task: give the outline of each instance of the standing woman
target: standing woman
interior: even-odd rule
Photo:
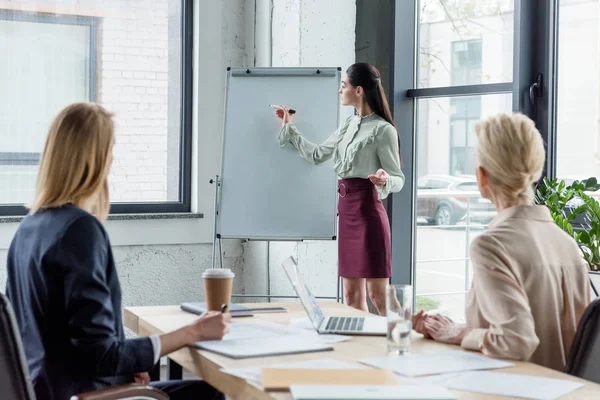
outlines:
[[[283,125],[280,135],[280,146],[291,143],[303,158],[316,165],[333,158],[333,166],[338,176],[339,212],[338,263],[339,275],[343,278],[346,303],[355,308],[367,311],[365,279],[369,297],[381,315],[385,315],[385,289],[391,275],[391,242],[389,221],[381,200],[387,197],[389,193],[398,192],[403,186],[405,179],[401,170],[400,143],[382,85],[379,71],[373,66],[366,63],[355,63],[347,69],[339,91],[342,105],[353,106],[356,114],[346,119],[336,132],[320,145],[314,144],[304,138],[293,123],[287,107],[283,106],[276,112]]]

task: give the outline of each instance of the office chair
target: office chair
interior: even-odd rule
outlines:
[[[2,391],[2,399],[11,400],[32,400],[36,399],[26,360],[15,316],[7,297],[0,293],[0,387]],[[168,400],[168,396],[163,392],[150,386],[134,384],[116,386],[105,389],[72,396],[70,400],[113,400],[127,398],[163,400]]]
[[[593,382],[600,383],[600,297],[588,305],[578,325],[576,334],[572,345],[568,355],[564,372]]]

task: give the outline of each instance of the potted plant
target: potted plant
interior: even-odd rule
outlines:
[[[595,177],[580,181],[575,181],[569,186],[563,180],[545,178],[537,187],[535,195],[535,203],[547,206],[556,224],[575,239],[590,269],[590,274],[599,274],[600,267],[600,205],[596,199],[587,194],[600,190],[600,185]]]

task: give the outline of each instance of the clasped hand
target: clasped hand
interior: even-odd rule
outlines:
[[[431,338],[439,342],[451,344],[460,345],[467,331],[466,328],[455,323],[448,317],[441,315],[426,315],[422,310],[420,312],[412,316],[412,324],[415,331],[422,334],[427,338]]]

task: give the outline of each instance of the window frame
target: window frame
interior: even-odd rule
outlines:
[[[405,186],[401,192],[392,195],[388,202],[388,213],[390,221],[392,240],[392,284],[415,284],[416,255],[417,153],[418,149],[417,120],[419,99],[442,97],[475,96],[512,93],[512,112],[521,112],[534,120],[547,146],[546,163],[543,176],[554,178],[556,174],[556,85],[559,0],[514,0],[513,53],[513,78],[511,82],[423,88],[418,88],[417,71],[419,35],[419,1],[394,0],[392,4],[394,20],[393,50],[391,63],[394,74],[392,89],[393,113],[402,141],[403,170],[406,178]],[[530,90],[538,74],[543,74],[540,92],[532,91],[534,101],[530,102]]]
[[[191,212],[192,176],[192,150],[193,89],[193,0],[181,0],[181,78],[180,91],[181,109],[179,110],[180,118],[179,171],[179,201],[155,202],[127,202],[111,203],[110,214],[154,214],[187,213]],[[0,19],[30,22],[37,22],[84,25],[90,26],[90,101],[94,102],[97,98],[98,38],[98,29],[99,17],[72,15],[55,14],[7,9],[0,9]],[[38,165],[35,161],[36,154],[39,161],[40,153],[28,153],[18,157],[14,153],[0,152],[0,165]],[[0,216],[22,216],[27,214],[28,210],[24,205],[12,204],[0,204]],[[14,163],[8,164],[12,158]]]

